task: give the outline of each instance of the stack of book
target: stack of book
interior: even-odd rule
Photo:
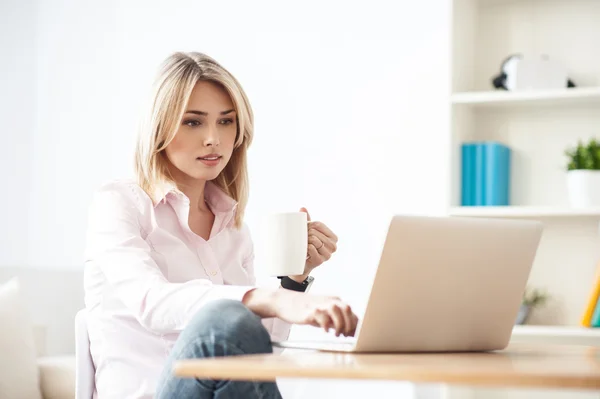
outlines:
[[[510,148],[500,143],[492,141],[466,142],[461,145],[461,206],[510,206],[511,152]]]

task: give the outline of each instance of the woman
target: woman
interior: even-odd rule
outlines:
[[[179,359],[273,352],[271,341],[287,338],[291,324],[308,324],[328,330],[333,327],[337,335],[353,336],[358,320],[348,305],[337,298],[311,295],[304,292],[311,271],[328,259],[336,249],[337,236],[321,222],[311,222],[307,231],[309,247],[304,275],[282,278],[280,289],[255,288],[252,241],[243,219],[248,196],[247,151],[253,136],[253,114],[246,95],[235,78],[211,58],[199,53],[175,53],[165,61],[156,82],[147,117],[141,127],[135,155],[136,180],[111,182],[98,189],[91,206],[86,250],[85,293],[91,351],[96,369],[97,398],[276,398],[281,396],[275,383],[219,381],[175,378],[171,370],[172,363]]]

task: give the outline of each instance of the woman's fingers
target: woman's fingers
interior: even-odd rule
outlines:
[[[348,336],[353,337],[356,333],[356,329],[358,325],[358,317],[353,313],[351,313],[350,316],[350,330],[348,334]]]
[[[352,319],[351,324],[352,322],[352,328],[350,334],[350,336],[354,336],[355,335],[358,323],[358,318],[353,312],[352,314]]]
[[[308,259],[309,259],[316,262],[321,261],[321,257],[315,246],[311,243],[309,244],[308,245]]]
[[[316,311],[315,309],[314,321],[313,326],[323,328],[326,333],[330,329],[333,324],[333,323],[327,311],[319,309],[317,309]]]
[[[337,303],[332,303],[329,308],[329,313],[335,327],[335,335],[337,336],[341,335],[344,331],[345,327],[345,322],[344,317],[340,308]]]
[[[340,306],[342,314],[344,318],[344,327],[343,334],[346,336],[350,336],[353,329],[353,314],[351,309],[349,305],[347,304],[341,304]]]
[[[308,243],[312,245],[317,249],[321,249],[323,247],[324,243],[315,235],[309,232],[308,239]]]
[[[327,244],[315,236],[311,234],[308,239],[309,245],[312,245],[316,250],[321,260],[328,260],[331,258],[332,254],[331,246],[336,244]]]
[[[328,298],[322,298],[322,302],[313,309],[312,315],[309,319],[312,326],[323,328],[327,333],[331,327],[335,330],[336,336],[344,335],[345,336],[354,336],[358,322],[358,318],[352,311],[351,307],[336,297],[330,297]]]
[[[331,238],[327,237],[326,235],[319,231],[311,227],[308,232],[309,242],[313,243],[320,253],[323,248],[331,252],[335,252],[337,249],[337,245],[335,241]]]
[[[355,332],[358,319],[356,315],[352,311],[349,305],[336,301],[335,303],[331,304],[328,310],[330,326],[334,327],[336,336],[344,335],[345,336],[353,336]],[[327,332],[329,328],[325,328]]]
[[[330,238],[333,242],[337,243],[338,242],[338,238],[332,230],[327,227],[324,223],[316,221],[317,222],[310,222],[309,225],[309,229],[314,229],[322,233],[326,236]]]

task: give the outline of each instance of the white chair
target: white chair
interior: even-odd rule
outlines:
[[[95,386],[95,367],[91,356],[89,339],[87,326],[86,309],[80,309],[75,316],[76,366],[76,370],[75,399],[92,399]]]

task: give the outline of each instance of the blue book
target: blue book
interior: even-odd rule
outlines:
[[[486,157],[485,144],[480,142],[474,144],[475,148],[475,171],[474,175],[475,185],[475,196],[474,205],[478,206],[482,206],[486,205],[486,196],[485,198],[486,190]]]
[[[475,145],[471,143],[464,143],[461,147],[461,206],[473,206],[475,203]]]
[[[596,304],[593,315],[591,321],[591,327],[595,327],[596,328],[600,327],[600,296]]]
[[[485,142],[483,145],[483,171],[484,179],[483,190],[483,205],[490,206],[506,206],[510,204],[510,181],[511,153],[510,149],[505,145],[495,142]]]
[[[510,204],[511,151],[509,147],[493,141],[463,143],[461,147],[461,206],[504,206]]]

